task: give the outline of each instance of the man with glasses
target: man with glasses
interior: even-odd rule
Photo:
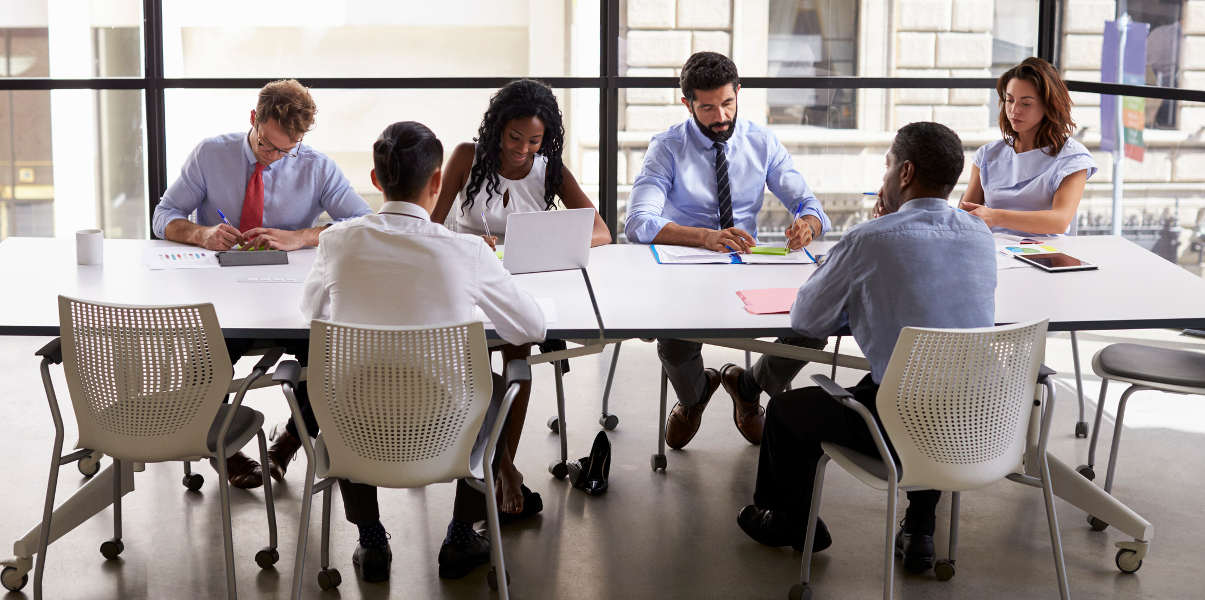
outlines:
[[[302,138],[313,125],[316,106],[308,90],[295,80],[279,80],[263,86],[250,116],[250,130],[204,139],[186,158],[180,177],[166,190],[153,215],[153,231],[157,237],[214,250],[229,250],[234,247],[291,250],[318,245],[321,227],[314,227],[319,215],[325,211],[336,222],[372,213],[366,202],[357,194],[333,160],[302,144]],[[269,454],[271,476],[282,481],[288,463],[301,444],[290,419],[286,431],[277,438]],[[262,345],[282,346],[305,366],[308,340],[275,340],[227,339],[227,346],[233,360]],[[262,485],[262,466],[239,451],[228,459],[229,483],[245,489]],[[303,382],[296,390],[311,435],[317,433]]]

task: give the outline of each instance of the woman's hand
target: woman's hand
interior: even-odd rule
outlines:
[[[961,209],[981,219],[989,228],[997,226],[997,215],[995,210],[984,205],[967,202],[963,201],[959,205]]]

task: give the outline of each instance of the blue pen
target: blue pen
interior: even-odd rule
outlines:
[[[219,208],[215,207],[215,209],[223,222],[224,223],[228,225],[231,225],[227,218],[226,217]]]

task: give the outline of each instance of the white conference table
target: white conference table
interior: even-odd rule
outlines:
[[[675,337],[865,368],[866,360],[750,339],[791,334],[787,315],[750,315],[734,292],[750,288],[797,287],[815,272],[815,265],[657,265],[646,245],[610,245],[593,249],[588,270],[601,320],[601,328],[582,274],[574,271],[517,275],[517,284],[537,298],[551,298],[558,312],[547,333],[552,338],[618,341],[631,338]],[[227,337],[300,338],[308,335],[308,322],[298,311],[303,283],[316,253],[313,249],[291,252],[289,265],[198,269],[150,270],[141,264],[144,247],[174,245],[166,241],[106,240],[103,266],[76,266],[73,239],[11,237],[0,244],[0,279],[14,286],[15,293],[0,295],[0,335],[54,336],[58,334],[57,294],[114,303],[161,304],[212,302]],[[1205,328],[1205,281],[1125,240],[1104,236],[1061,239],[1053,243],[1068,253],[1101,265],[1097,271],[1048,274],[1007,258],[998,268],[997,323],[1008,323],[1050,317],[1050,330],[1120,329],[1170,327]],[[1051,456],[1055,493],[1134,538],[1141,559],[1154,532],[1147,521]],[[106,468],[56,510],[52,541],[108,504],[113,474]],[[38,533],[37,525],[13,546],[16,557],[0,563],[28,572]],[[825,253],[832,242],[817,242],[812,251]],[[74,502],[73,514],[61,519],[58,512]],[[123,487],[133,488],[132,474],[123,474]],[[566,355],[593,353],[603,345],[594,343],[592,349]]]

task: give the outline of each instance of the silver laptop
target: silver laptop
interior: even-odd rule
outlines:
[[[508,214],[506,227],[503,266],[512,274],[573,269],[586,267],[588,263],[590,243],[593,229],[595,210],[591,208],[565,209]]]

